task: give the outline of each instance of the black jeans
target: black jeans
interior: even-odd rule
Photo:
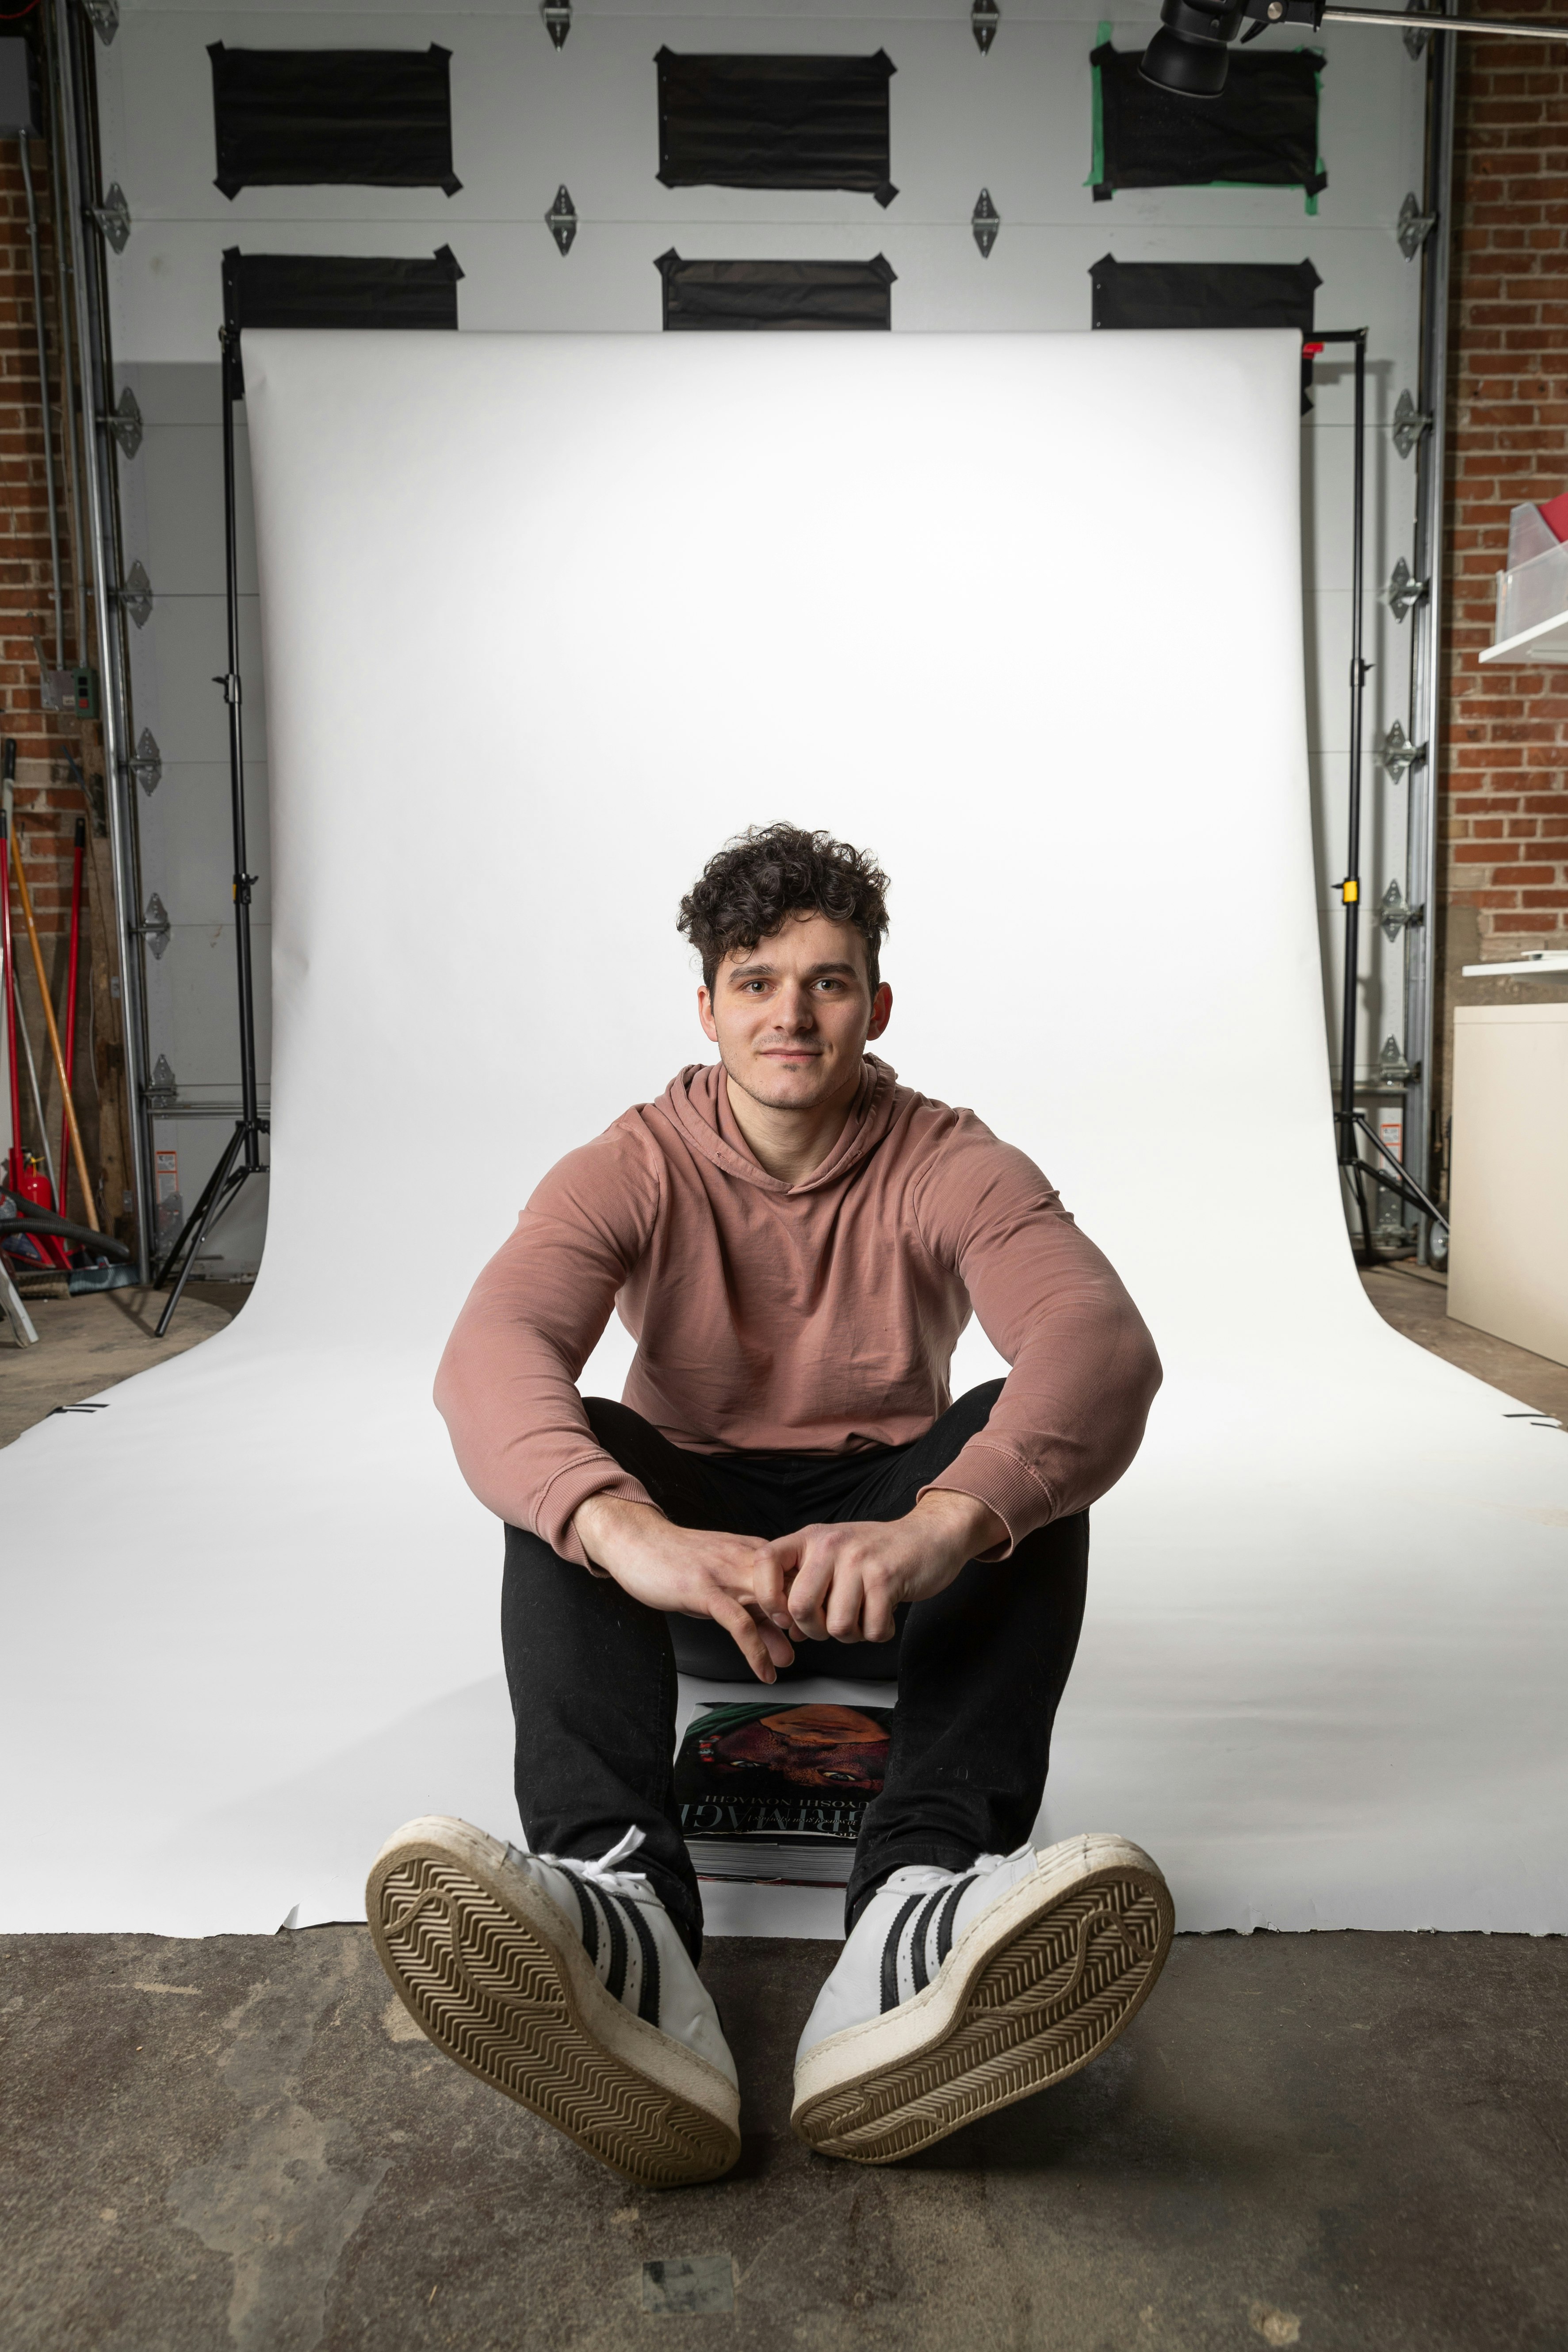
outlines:
[[[1085,1512],[1037,1529],[1003,1563],[969,1563],[944,1592],[900,1610],[896,1640],[885,1645],[803,1642],[780,1684],[806,1674],[898,1682],[898,1701],[884,1789],[868,1809],[847,1893],[847,1927],[890,1870],[914,1863],[965,1870],[981,1852],[1010,1852],[1030,1835],[1046,1780],[1053,1720],[1076,1651],[1085,1601],[1089,1529]],[[634,1866],[647,1872],[694,1954],[700,1954],[702,1906],[672,1796],[678,1671],[760,1686],[730,1636],[709,1621],[666,1616],[559,1556],[541,1538],[508,1526],[502,1605],[503,1649],[516,1725],[516,1793],[524,1830],[532,1848],[585,1859],[602,1854],[634,1823],[646,1836]],[[677,1448],[628,1407],[595,1399],[584,1404],[595,1437],[678,1525],[773,1538],[812,1522],[898,1519],[986,1421],[1002,1383],[970,1390],[920,1438],[901,1446],[834,1456],[781,1454],[706,1456]]]

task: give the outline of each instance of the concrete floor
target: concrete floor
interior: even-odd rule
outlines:
[[[1557,1415],[1568,1425],[1568,1368],[1447,1317],[1446,1283],[1440,1276],[1417,1269],[1412,1261],[1363,1273],[1363,1286],[1385,1321],[1420,1345],[1545,1413]]]
[[[39,1338],[37,1347],[16,1348],[8,1322],[0,1323],[0,1447],[60,1406],[100,1394],[102,1390],[197,1344],[230,1321],[248,1294],[248,1285],[198,1280],[187,1286],[166,1339],[158,1340],[154,1329],[167,1296],[152,1290],[132,1289],[59,1298],[35,1298],[24,1302]]]
[[[746,2097],[744,2158],[729,2182],[679,2193],[639,2193],[430,2049],[389,1992],[363,1929],[340,1927],[267,1937],[37,1937],[0,1938],[0,2346],[4,2352],[327,2352],[568,2347],[606,2352],[638,2344],[981,2352],[1199,2352],[1266,2344],[1354,2352],[1568,2352],[1568,1939],[1343,1935],[1179,1937],[1161,1987],[1121,2042],[1082,2075],[889,2171],[863,2171],[809,2155],[787,2132],[789,2057],[832,1948],[756,1939],[715,1941],[704,1966],[737,2053]],[[204,1285],[163,1346],[150,1337],[157,1303],[133,1292],[36,1307],[44,1346],[0,1355],[0,1444],[47,1412],[194,1343],[228,1318],[233,1287]],[[1439,1280],[1383,1268],[1363,1277],[1377,1310],[1410,1337],[1545,1412],[1568,1417],[1568,1370],[1449,1320]],[[695,2263],[710,2307],[669,2316],[654,2308],[680,2262]]]
[[[1568,2344],[1568,1942],[1510,1937],[1341,1935],[1182,1937],[1148,2007],[1097,2065],[895,2168],[868,2171],[810,2155],[787,2131],[789,2055],[831,1948],[757,1939],[716,1942],[705,1965],[736,2051],[747,2101],[742,2165],[724,2184],[668,2193],[638,2192],[429,2048],[389,1993],[363,1929],[339,1927],[262,1938],[12,1937],[0,1944],[4,2343],[9,2352],[174,2352],[568,2347],[895,2347],[900,2352],[1205,2352],[1299,2344],[1308,2352],[1547,2352]],[[668,2317],[645,2309],[645,2265],[698,2260],[732,2309]]]

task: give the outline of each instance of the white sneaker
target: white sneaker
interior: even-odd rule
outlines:
[[[818,2151],[868,2163],[887,2163],[922,2148],[971,2120],[1066,2078],[1099,2053],[1129,2021],[1150,1991],[1165,1959],[1174,1923],[1171,1896],[1157,1865],[1140,1848],[1113,1834],[1084,1834],[1038,1853],[1026,1845],[1009,1856],[982,1855],[967,1874],[916,1866],[895,1870],[864,1909],[811,2013],[797,2050],[792,2125]]]
[[[429,2040],[477,2076],[514,2098],[640,2186],[667,2188],[715,2179],[731,2169],[740,2154],[738,2076],[713,2004],[668,1914],[644,1874],[617,1868],[644,1840],[634,1828],[599,1862],[527,1854],[448,1816],[412,1821],[386,1842],[372,1865],[365,1898],[374,1948],[395,1987]]]

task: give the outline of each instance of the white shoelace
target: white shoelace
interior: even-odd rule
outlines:
[[[894,1888],[913,1893],[931,1893],[972,1875],[991,1874],[1010,1862],[1023,1858],[1035,1849],[1026,1842],[1009,1854],[987,1853],[977,1856],[967,1871],[956,1872],[926,1865],[908,1865],[894,1871],[883,1883],[883,1889]]]
[[[586,1878],[609,1892],[635,1899],[651,1891],[651,1884],[645,1873],[622,1871],[617,1866],[646,1843],[645,1833],[634,1825],[629,1827],[619,1841],[601,1858],[586,1860],[575,1857],[563,1857],[548,1853],[534,1854],[524,1838],[521,1847],[513,1844],[508,1849],[517,1860],[533,1859],[550,1866]]]

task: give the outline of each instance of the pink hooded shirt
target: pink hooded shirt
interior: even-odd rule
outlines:
[[[656,1103],[639,1105],[549,1171],[468,1298],[439,1367],[435,1392],[465,1479],[488,1508],[586,1566],[572,1520],[592,1494],[651,1500],[594,1438],[574,1383],[615,1308],[638,1345],[623,1399],[678,1446],[702,1453],[755,1450],[835,1453],[903,1444],[923,1433],[949,1403],[950,1355],[972,1312],[1012,1370],[987,1423],[933,1484],[985,1502],[1007,1526],[1010,1549],[1040,1525],[1087,1507],[1120,1478],[1135,1454],[1162,1372],[1150,1334],[1108,1260],[1079,1231],[1040,1171],[975,1118],[899,1086],[892,1068],[868,1055],[852,1110],[829,1158],[796,1185],[772,1177],[751,1154],[730,1110],[721,1065],[687,1066]]]

